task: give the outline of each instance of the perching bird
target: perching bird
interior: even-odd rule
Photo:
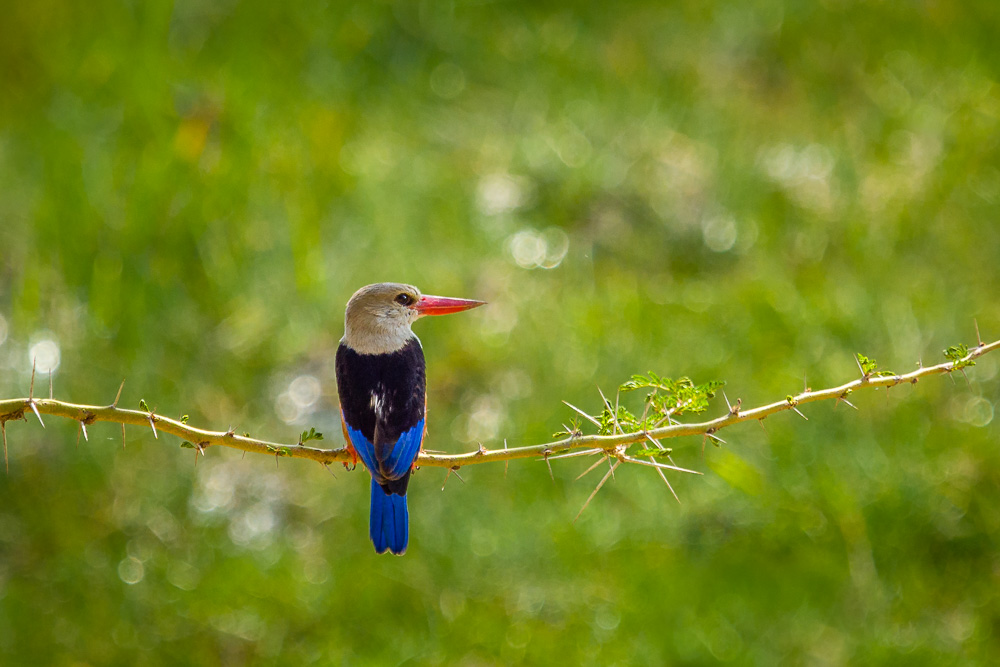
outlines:
[[[425,362],[420,342],[411,329],[411,325],[422,316],[454,313],[484,305],[481,301],[422,295],[415,286],[396,283],[378,283],[361,288],[348,301],[345,317],[345,332],[336,354],[336,372],[345,440],[361,459],[371,475],[370,536],[377,553],[390,552],[400,555],[406,551],[408,540],[408,511],[406,497],[408,482],[425,433]]]

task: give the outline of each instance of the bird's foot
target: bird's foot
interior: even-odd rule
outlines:
[[[358,458],[357,451],[351,444],[347,444],[345,448],[347,449],[351,457],[351,462],[344,461],[343,464],[345,470],[352,471],[356,469]]]

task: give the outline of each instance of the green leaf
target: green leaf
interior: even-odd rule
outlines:
[[[857,359],[862,370],[863,375],[867,377],[873,373],[877,368],[877,363],[875,359],[867,357],[861,353],[856,353]]]
[[[145,400],[144,399],[140,399],[139,404],[140,409],[143,411],[147,412],[151,412]]]
[[[618,387],[621,393],[643,389],[647,390],[642,412],[637,415],[621,404],[615,405],[605,404],[601,413],[592,417],[598,424],[598,435],[611,435],[619,432],[630,433],[653,429],[662,426],[678,416],[687,413],[700,413],[708,408],[709,401],[725,383],[721,381],[711,381],[697,385],[688,377],[673,379],[660,376],[651,371],[646,375],[634,375]],[[572,430],[555,433],[555,437],[572,435]]]
[[[302,444],[311,440],[323,440],[323,434],[317,431],[311,427],[309,431],[303,431],[300,436],[299,444]]]
[[[582,435],[582,431],[580,427],[580,421],[579,417],[574,416],[569,422],[568,426],[564,424],[564,430],[553,433],[553,438],[559,439],[572,437]]]
[[[180,417],[180,421],[183,425],[187,423],[189,419],[189,414],[185,414]]]
[[[966,356],[968,353],[968,345],[963,344],[948,347],[943,353],[948,360],[955,362]]]
[[[180,445],[180,447],[184,448],[195,449],[195,445],[192,443],[188,441],[183,441]]]
[[[963,360],[969,353],[968,345],[963,344],[951,346],[944,350],[944,356],[953,363],[953,369],[959,369],[975,365],[975,361],[971,359]]]

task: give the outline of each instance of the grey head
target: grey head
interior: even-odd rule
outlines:
[[[344,344],[361,354],[385,354],[397,351],[414,337],[411,326],[422,314],[415,306],[421,301],[421,293],[415,286],[399,283],[387,283],[369,285],[357,290],[346,306]]]

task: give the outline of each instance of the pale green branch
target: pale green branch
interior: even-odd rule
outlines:
[[[546,458],[570,450],[587,448],[601,450],[618,459],[625,457],[624,447],[637,442],[697,435],[712,437],[720,430],[749,420],[762,420],[778,412],[796,409],[806,403],[835,399],[845,400],[852,391],[881,387],[888,388],[960,369],[969,362],[1000,347],[1000,340],[987,344],[981,343],[962,358],[898,375],[866,375],[836,387],[814,391],[808,390],[780,401],[749,409],[741,409],[738,404],[721,417],[703,422],[674,424],[646,431],[608,435],[581,435],[530,446],[489,450],[482,446],[472,452],[451,454],[421,452],[416,465],[456,469],[468,465],[528,458]],[[115,405],[103,406],[84,405],[30,397],[0,400],[0,420],[6,446],[6,422],[27,418],[28,413],[51,415],[70,419],[86,425],[96,422],[110,422],[139,427],[173,435],[190,442],[201,450],[209,446],[219,445],[253,453],[312,460],[324,464],[352,461],[351,453],[345,448],[323,449],[301,445],[271,442],[237,434],[233,430],[213,431],[196,428],[174,419],[146,411],[122,409]]]

